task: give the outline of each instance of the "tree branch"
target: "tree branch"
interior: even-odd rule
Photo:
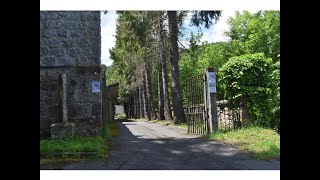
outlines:
[[[178,43],[185,49],[187,48],[178,40]]]

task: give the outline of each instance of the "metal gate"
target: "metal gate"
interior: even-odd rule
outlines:
[[[184,101],[185,106],[184,108],[187,120],[188,130],[187,128],[188,133],[197,134],[206,134],[208,131],[208,127],[210,127],[208,123],[208,117],[207,94],[207,89],[208,91],[207,84],[207,80],[206,75],[204,72],[203,74],[194,76],[187,79],[186,78],[186,83],[184,91],[185,99],[184,98],[185,102]]]

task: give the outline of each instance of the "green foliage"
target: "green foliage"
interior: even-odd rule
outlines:
[[[105,70],[106,78],[106,84],[108,85],[115,84],[117,81],[117,71],[113,69],[113,68],[112,64],[111,66],[106,66]]]
[[[94,152],[97,153],[96,157],[99,158],[103,158],[106,153],[107,149],[107,146],[105,141],[99,136],[95,137],[79,137],[64,139],[46,139],[40,140],[40,154],[45,154],[48,156],[57,153],[65,154],[74,153],[75,155],[80,152],[83,153],[89,152],[90,153]]]
[[[116,117],[122,119],[128,118],[126,116],[126,115],[127,114],[117,114]]]
[[[248,98],[248,107],[250,118],[251,123],[262,126],[269,127],[271,119],[271,108],[270,103],[272,96],[272,80],[270,75],[272,70],[272,62],[271,58],[266,58],[263,53],[258,53],[254,54],[247,54],[230,58],[228,62],[224,64],[220,71],[220,77],[219,81],[223,86],[223,90],[225,93],[225,98],[234,100],[239,103],[242,97],[247,96]]]
[[[228,22],[231,28],[226,34],[231,40],[230,42],[220,42],[209,44],[206,42],[200,43],[201,33],[196,35],[192,34],[189,42],[190,48],[182,52],[180,60],[180,80],[182,88],[185,88],[186,84],[185,80],[190,77],[199,74],[205,69],[209,67],[214,67],[217,72],[217,99],[234,99],[238,104],[242,97],[249,96],[248,106],[252,123],[267,127],[271,127],[279,131],[280,121],[280,64],[279,60],[280,48],[280,11],[262,11],[252,14],[246,11],[241,13],[237,11],[235,17],[231,17]]]
[[[257,127],[249,127],[251,128],[240,129],[223,133],[221,132],[211,134],[206,136],[213,139],[221,140],[225,141],[234,145],[239,149],[254,153],[255,157],[258,159],[263,159],[280,158],[280,135],[270,129],[266,129]]]
[[[197,66],[199,57],[202,52],[200,46],[199,48],[200,39],[201,39],[203,35],[202,33],[197,33],[199,34],[195,35],[191,32],[191,36],[189,42],[191,47],[181,54],[181,57],[179,61],[180,75],[180,79],[184,79],[190,77],[194,75],[199,74]]]
[[[278,56],[280,53],[280,11],[263,11],[253,14],[252,14],[247,11],[242,12],[244,13],[236,12],[235,17],[229,18],[228,23],[230,26],[230,31],[226,32],[226,35],[231,38],[234,52],[234,56],[252,53],[263,52],[266,57],[270,57],[275,62],[279,59]]]
[[[217,72],[217,99],[233,99],[239,102],[243,96],[248,96],[248,104],[251,120],[254,124],[279,129],[280,121],[280,59],[278,55],[280,54],[280,11],[262,11],[252,14],[246,11],[241,13],[237,12],[235,16],[229,19],[230,31],[226,32],[231,41],[227,42],[218,42],[210,44],[206,42],[201,43],[202,33],[192,34],[189,41],[190,47],[180,52],[179,66],[180,74],[180,83],[183,99],[186,99],[183,90],[186,86],[186,79],[195,75],[201,74],[203,70],[209,67],[214,67]],[[158,40],[156,34],[158,27],[154,18],[155,12],[127,11],[125,12],[118,12],[119,16],[117,22],[116,46],[110,52],[111,57],[114,61],[112,67],[106,67],[107,84],[115,83],[119,83],[119,102],[126,102],[131,95],[136,86],[142,82],[144,60],[151,64],[151,76],[153,98],[156,108],[158,103],[157,84],[157,64],[155,63],[159,58]],[[212,20],[220,18],[219,12],[194,11],[192,25],[198,26],[202,24],[206,26],[212,25]],[[171,65],[169,59],[169,40],[167,36],[167,32],[164,28],[165,34],[165,48],[167,65],[167,69],[171,69]],[[177,16],[179,28],[183,24],[183,20],[187,17],[187,11],[179,11]],[[171,78],[172,74],[168,70],[169,84],[171,84]],[[172,88],[169,88],[169,98],[172,99]]]
[[[109,123],[109,121],[103,126],[102,131],[102,138],[106,140],[110,140],[113,137],[118,135],[119,133],[119,129],[115,121],[110,121]]]
[[[191,36],[189,42],[191,47],[181,54],[179,62],[180,74],[179,74],[181,90],[182,90],[181,94],[182,94],[183,101],[186,102],[186,98],[187,98],[185,93],[183,90],[187,88],[187,79],[198,74],[201,74],[201,69],[197,68],[198,64],[199,57],[201,53],[202,49],[200,48],[199,47],[200,40],[203,35],[202,33],[197,33],[199,34],[195,35],[191,32]]]
[[[204,34],[199,33],[195,36],[192,32],[189,42],[190,48],[183,52],[180,59],[179,63],[180,71],[180,83],[183,90],[186,86],[186,82],[187,78],[197,75],[201,74],[203,71],[209,67],[214,67],[218,72],[224,63],[226,63],[233,53],[231,44],[227,42],[220,42],[209,44],[206,41],[200,44],[200,40]],[[223,97],[220,85],[221,84],[217,84],[217,90],[218,88],[217,95],[218,99],[222,99]],[[183,98],[186,99],[185,94],[182,94]],[[219,75],[217,73],[217,78]]]
[[[142,84],[145,70],[148,69],[143,65],[148,63],[152,67],[151,71],[151,80],[153,89],[151,89],[152,95],[155,95],[157,91],[157,87],[155,83],[157,83],[157,78],[154,66],[155,62],[159,59],[159,55],[157,41],[154,35],[155,29],[155,19],[156,13],[149,11],[118,11],[117,27],[116,32],[116,46],[110,50],[110,58],[114,60],[112,68],[111,79],[110,77],[108,82],[119,83],[119,91],[118,102],[121,103],[127,102],[139,84]]]
[[[218,42],[216,43],[210,44],[204,43],[204,48],[202,52],[199,57],[198,66],[197,65],[198,70],[196,71],[201,72],[199,71],[210,67],[214,67],[217,71],[221,68],[223,64],[227,62],[230,57],[232,57],[232,51],[230,43],[226,42]]]
[[[280,61],[273,64],[273,72],[271,73],[272,89],[273,89],[272,94],[272,98],[270,104],[271,102],[273,117],[271,123],[271,127],[274,127],[280,134]]]
[[[200,41],[202,34],[200,33],[196,35],[192,34],[190,40],[189,39],[190,48],[182,53],[180,61],[180,72],[184,75],[181,75],[181,79],[192,76],[192,75],[201,73],[204,68],[213,67],[218,71],[223,64],[228,61],[230,57],[263,52],[267,58],[272,58],[273,62],[277,62],[279,60],[278,56],[280,53],[280,11],[266,11],[253,14],[246,11],[242,12],[244,13],[236,12],[236,17],[232,17],[227,21],[231,28],[228,32],[224,33],[232,40],[229,42],[220,42],[209,44],[205,42],[200,45]]]
[[[149,25],[146,19],[146,13],[133,12],[129,11],[122,12],[118,12],[119,16],[118,15],[116,34],[116,42],[115,47],[110,50],[110,58],[114,60],[111,72],[107,72],[107,80],[108,84],[119,83],[118,100],[120,104],[127,101],[136,85],[135,81],[141,81],[142,77],[141,65],[143,61],[143,56],[146,51],[144,47],[146,42],[144,38],[140,37],[140,35],[146,32]]]
[[[211,28],[209,27],[213,24],[212,20],[216,20],[215,21],[219,20],[219,19],[221,15],[221,11],[195,11],[192,16],[191,19],[191,24],[194,25],[198,26],[204,24],[205,28]]]

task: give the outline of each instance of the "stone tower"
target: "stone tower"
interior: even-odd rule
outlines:
[[[101,132],[102,120],[101,92],[98,88],[101,81],[101,44],[100,11],[40,11],[40,137],[47,137],[51,136],[50,127],[53,123],[63,122],[63,115],[67,116],[67,121],[75,124],[75,134],[85,136],[97,135]],[[62,77],[64,73],[66,86],[62,87]],[[65,95],[65,103],[63,103],[63,90]]]

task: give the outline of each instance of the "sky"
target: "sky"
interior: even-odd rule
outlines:
[[[109,51],[115,44],[116,25],[117,15],[114,11],[108,11],[107,15],[102,12],[101,13],[101,63],[109,66],[112,64],[112,60],[109,57]],[[203,27],[200,27],[201,31],[203,35],[201,42],[208,41],[208,43],[224,41],[225,42],[229,40],[224,34],[224,32],[229,30],[229,26],[227,23],[228,17],[234,16],[235,12],[234,10],[222,10],[222,15],[217,23],[212,25],[209,30]],[[189,14],[185,20],[183,26],[188,29],[185,32],[185,37],[178,40],[186,47],[188,47],[188,43],[187,39],[190,35],[191,31],[195,33],[199,30],[199,27],[189,26],[190,22],[191,14]],[[249,11],[252,12],[257,12],[255,11]]]
[[[106,65],[109,66],[112,64],[112,60],[108,57],[110,56],[109,51],[115,44],[116,26],[117,14],[114,12],[116,11],[108,11],[105,15],[102,11],[101,14],[101,63]]]

